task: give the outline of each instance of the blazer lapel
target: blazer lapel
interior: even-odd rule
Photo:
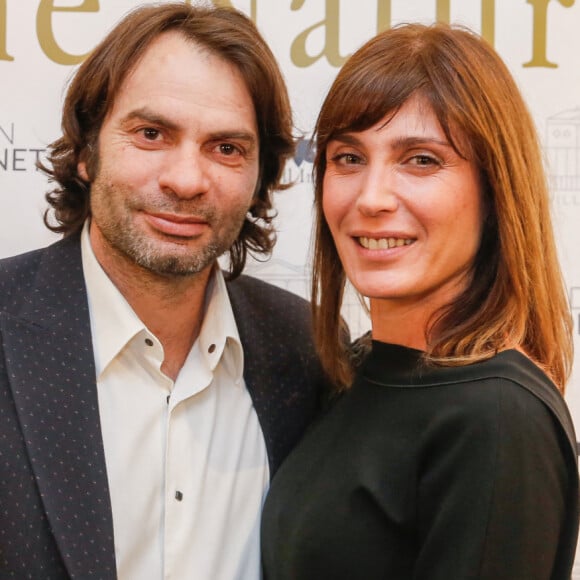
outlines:
[[[111,509],[100,425],[89,315],[78,238],[58,243],[47,249],[25,308],[16,315],[5,315],[1,320],[7,368],[32,467],[51,527],[71,577],[83,579],[93,577],[112,579],[116,577]]]

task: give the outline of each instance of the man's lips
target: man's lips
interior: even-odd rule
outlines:
[[[201,235],[208,226],[208,222],[204,218],[192,216],[181,216],[176,214],[154,213],[144,213],[147,222],[156,230],[167,235],[179,237],[193,237]]]

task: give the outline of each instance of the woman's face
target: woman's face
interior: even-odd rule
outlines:
[[[358,291],[371,299],[371,313],[374,301],[380,301],[381,309],[400,306],[404,308],[420,306],[431,313],[454,298],[469,283],[469,273],[480,242],[483,218],[482,195],[478,170],[474,162],[461,158],[448,141],[430,105],[419,97],[414,96],[409,99],[394,116],[388,115],[373,127],[364,131],[341,134],[328,143],[326,158],[327,165],[323,181],[323,211],[348,278]],[[455,135],[460,144],[462,135]]]

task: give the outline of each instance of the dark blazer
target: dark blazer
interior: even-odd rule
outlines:
[[[112,518],[99,414],[87,297],[82,270],[79,236],[70,237],[44,249],[0,261],[0,579],[116,579]],[[308,303],[290,293],[244,275],[227,286],[244,349],[244,376],[263,430],[272,475],[300,437],[316,411],[323,383],[311,336]]]

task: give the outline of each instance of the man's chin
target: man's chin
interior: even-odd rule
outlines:
[[[140,267],[156,275],[167,277],[182,277],[194,276],[203,272],[212,267],[216,262],[219,253],[212,248],[200,254],[191,252],[177,255],[175,253],[163,254],[156,252],[136,252],[129,256]]]

